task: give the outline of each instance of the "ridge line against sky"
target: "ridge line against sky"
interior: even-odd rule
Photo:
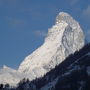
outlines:
[[[1,68],[4,64],[11,67],[16,68],[18,67],[21,62],[25,57],[31,53],[43,43],[49,27],[50,29],[55,22],[55,19],[59,12],[63,11],[68,13],[79,22],[84,31],[87,41],[90,42],[90,0],[52,0],[37,0],[39,1],[31,0],[0,0],[0,66]]]

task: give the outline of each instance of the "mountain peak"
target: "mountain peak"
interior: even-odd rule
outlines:
[[[67,13],[65,12],[61,12],[57,15],[56,20],[56,24],[60,23],[61,21],[65,21],[65,22],[70,19],[70,21],[72,17]]]
[[[57,24],[63,21],[67,23],[68,24],[73,27],[78,25],[78,22],[75,21],[71,15],[65,12],[61,12],[57,15],[56,20],[56,24]]]
[[[7,69],[10,68],[5,65],[3,65],[3,69]]]
[[[64,17],[65,16],[71,16],[67,13],[65,12],[61,12],[57,15],[62,16]]]
[[[12,72],[10,71],[15,72],[17,71],[5,65],[4,64],[2,70],[8,71]]]
[[[24,61],[20,64],[19,69],[18,71],[20,72],[24,72],[24,73],[32,75],[32,79],[35,79],[37,76],[37,78],[43,76],[45,74],[57,65],[59,64],[67,57],[71,54],[72,54],[76,51],[77,51],[83,47],[84,45],[84,35],[82,30],[78,22],[75,20],[68,14],[64,12],[60,12],[58,16],[56,18],[56,24],[51,27],[48,31],[48,34],[43,45],[33,52],[33,53],[26,57]]]

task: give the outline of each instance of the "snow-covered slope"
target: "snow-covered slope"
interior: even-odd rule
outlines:
[[[62,12],[56,17],[56,21],[55,25],[51,26],[53,27],[48,30],[47,38],[46,36],[45,41],[43,45],[33,52],[33,53],[26,57],[24,61],[20,64],[19,69],[18,71],[21,72],[26,73],[28,73],[34,77],[29,79],[33,79],[37,77],[41,77],[42,76],[48,72],[57,65],[61,63],[65,58],[76,51],[80,49],[84,46],[84,37],[83,32],[80,26],[77,21],[74,20],[69,14]]]
[[[71,89],[76,90],[90,90],[90,55],[86,54],[85,55],[80,57],[79,59],[74,62],[68,67],[67,67],[66,71],[62,72],[62,73],[61,75],[57,75],[57,77],[55,77],[55,76],[55,72],[53,77],[53,73],[51,75],[51,79],[52,77],[51,82],[49,79],[47,83],[48,84],[42,85],[42,87],[37,90],[73,90]],[[50,78],[49,75],[48,73],[48,78]],[[54,79],[52,78],[54,77],[56,78]],[[44,81],[42,80],[41,80],[42,82],[41,83]],[[45,76],[44,79],[45,81]],[[57,71],[56,69],[55,71]],[[89,50],[90,52],[90,49]]]
[[[72,55],[71,55],[67,58],[61,63],[56,67],[49,72],[43,77],[30,82],[27,82],[27,81],[20,83],[23,85],[21,85],[23,88],[26,87],[27,84],[29,87],[29,89],[34,90],[90,90],[90,43],[86,45],[81,49],[77,52]],[[24,90],[29,90],[25,88]],[[20,87],[16,87],[19,88],[20,90]]]
[[[25,80],[22,80],[16,88],[4,89],[7,90],[90,90],[90,43],[87,44],[81,49],[77,52],[73,54],[68,57],[61,63],[53,69],[50,71],[45,75],[41,78],[41,77],[37,79],[30,81],[23,79]]]
[[[31,75],[19,72],[18,71],[4,65],[2,69],[0,69],[0,85],[1,83],[6,84],[10,84],[11,86],[15,86],[21,81],[19,80],[23,80],[22,79],[27,77],[28,78],[33,78],[29,76]]]
[[[0,71],[0,84],[3,83],[4,84],[9,83],[13,85],[14,85],[20,81],[19,77],[20,79],[19,75],[16,70],[14,70],[6,66],[3,66],[2,70],[1,68]]]

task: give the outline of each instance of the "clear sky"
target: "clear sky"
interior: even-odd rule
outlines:
[[[25,57],[31,53],[43,43],[44,41],[45,36],[48,30],[48,28],[52,27],[52,26],[55,22],[55,18],[59,12],[63,11],[68,13],[72,15],[80,24],[83,29],[86,36],[87,41],[90,42],[90,4],[90,0],[0,0],[0,67],[3,67],[1,66],[6,65],[13,68],[17,68],[21,62],[22,61],[23,61]]]

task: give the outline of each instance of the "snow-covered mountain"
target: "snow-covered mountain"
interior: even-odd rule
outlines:
[[[33,79],[37,77],[40,77],[47,73],[49,71],[57,65],[61,63],[67,56],[82,48],[84,45],[84,37],[83,32],[80,26],[77,21],[74,20],[69,14],[62,12],[61,11],[57,17],[56,16],[56,21],[55,25],[51,26],[53,27],[48,30],[47,38],[46,36],[45,41],[43,45],[36,50],[31,54],[25,58],[25,59],[21,64],[18,71],[21,72],[26,73],[30,73],[32,75]]]
[[[55,66],[59,65],[62,61],[64,61],[66,57],[67,57],[71,54],[72,54],[76,51],[80,50],[84,45],[85,41],[84,40],[84,35],[82,30],[78,22],[73,19],[70,15],[64,12],[60,12],[56,18],[55,26],[54,24],[48,31],[48,33],[42,46],[40,47],[31,54],[24,59],[26,60],[23,60],[23,61],[20,65],[18,70],[14,70],[7,67],[5,67],[2,69],[0,69],[0,83],[8,83],[12,85],[17,84],[21,79],[25,77],[26,78],[30,78],[28,79],[32,80],[36,78],[42,77],[48,72],[52,69],[56,67]]]

